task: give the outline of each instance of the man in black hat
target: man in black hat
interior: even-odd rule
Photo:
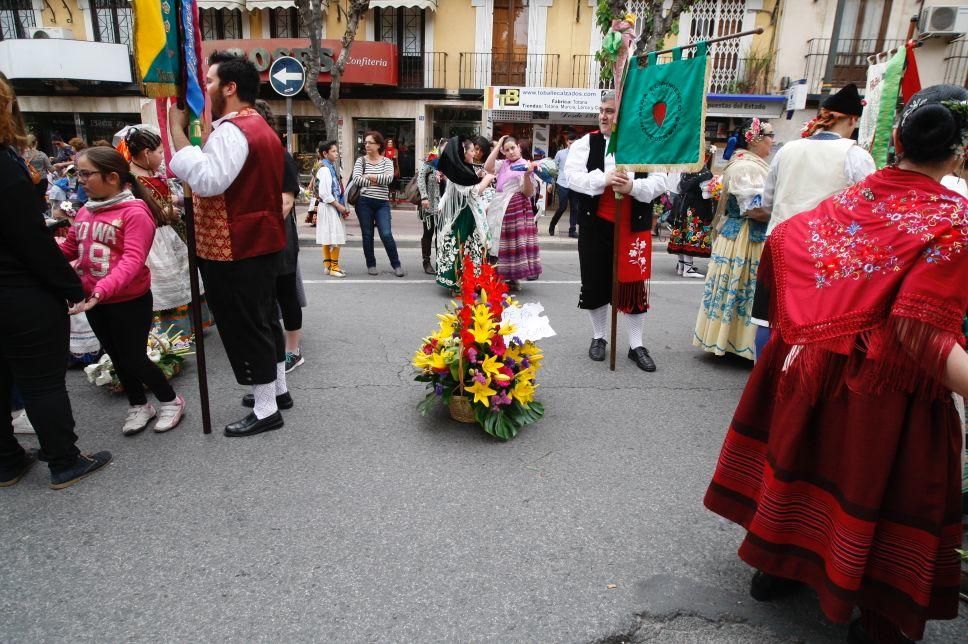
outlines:
[[[823,200],[864,178],[876,170],[873,158],[850,137],[858,126],[863,110],[863,103],[856,85],[849,84],[823,101],[816,117],[804,126],[801,139],[787,143],[774,155],[764,189],[762,208],[749,211],[750,217],[769,219],[768,234],[779,224],[797,214],[814,208]],[[760,327],[757,336],[756,345],[758,355],[769,336],[768,310],[769,292],[758,282],[752,314],[752,322]]]

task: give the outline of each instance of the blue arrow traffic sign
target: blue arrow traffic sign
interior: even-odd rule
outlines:
[[[274,91],[285,97],[291,97],[302,91],[305,83],[305,68],[296,58],[286,56],[275,59],[269,70],[269,81]]]

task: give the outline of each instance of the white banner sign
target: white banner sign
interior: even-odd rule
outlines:
[[[873,64],[868,67],[865,94],[866,105],[863,110],[859,124],[858,144],[866,150],[870,150],[872,146],[881,99],[883,77],[887,68],[887,62]]]
[[[584,113],[597,113],[601,103],[602,90],[594,89],[527,87],[489,86],[484,93],[484,110],[515,110]]]

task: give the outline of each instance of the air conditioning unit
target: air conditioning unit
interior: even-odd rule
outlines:
[[[71,29],[63,28],[40,27],[30,29],[30,37],[33,39],[74,39],[73,31]]]
[[[918,27],[921,33],[939,36],[955,36],[968,33],[968,6],[950,5],[946,6],[937,6],[925,8],[922,12]]]

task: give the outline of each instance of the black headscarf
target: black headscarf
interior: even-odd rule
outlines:
[[[464,143],[467,137],[455,136],[450,138],[438,161],[438,170],[447,177],[449,181],[462,186],[469,186],[478,184],[480,180],[472,166],[465,161],[464,154]]]

